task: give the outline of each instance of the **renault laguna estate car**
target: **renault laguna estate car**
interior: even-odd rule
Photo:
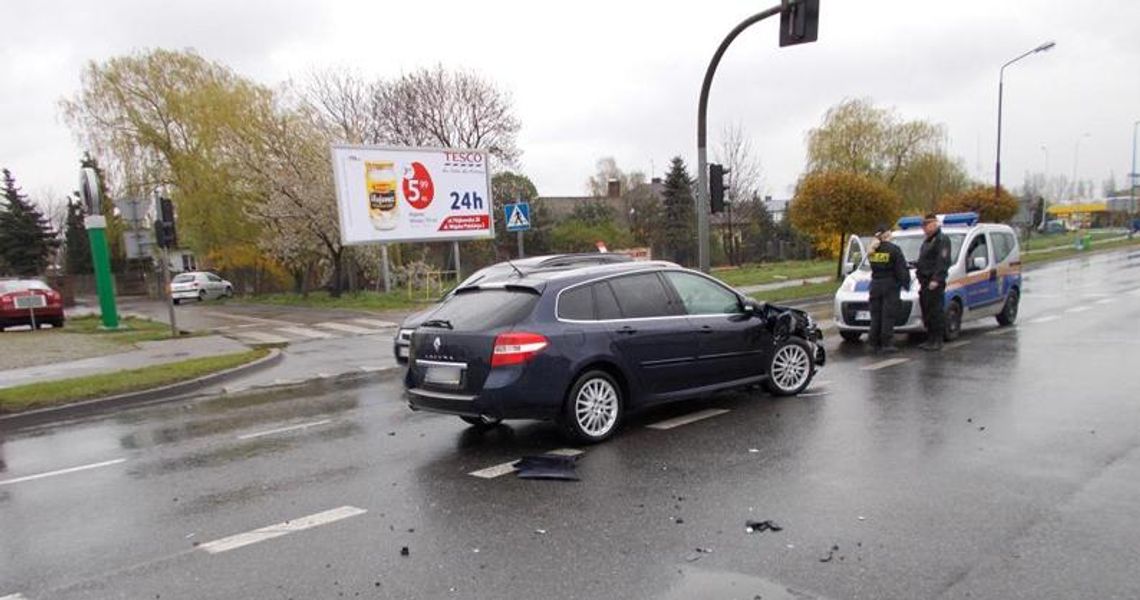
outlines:
[[[505,419],[534,419],[558,421],[576,441],[592,443],[612,437],[626,413],[658,404],[761,384],[775,395],[795,395],[806,388],[826,358],[819,329],[806,312],[748,300],[714,278],[664,262],[637,262],[537,272],[510,279],[461,287],[433,311],[411,335],[410,359],[404,382],[411,409],[452,414],[475,426],[491,426]]]

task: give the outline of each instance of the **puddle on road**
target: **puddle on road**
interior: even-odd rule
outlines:
[[[823,597],[755,576],[738,573],[712,571],[688,567],[681,569],[681,577],[677,585],[661,598],[665,600],[688,600],[694,598],[754,598],[759,597],[765,600],[827,600]]]

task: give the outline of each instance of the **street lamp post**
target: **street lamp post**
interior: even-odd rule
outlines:
[[[1090,137],[1090,133],[1086,132],[1079,137],[1077,139],[1075,143],[1072,178],[1070,186],[1070,190],[1069,201],[1071,202],[1075,199],[1079,153],[1080,143],[1085,138]]]
[[[1055,42],[1050,41],[1040,45],[1033,49],[1026,52],[1003,64],[999,72],[999,94],[997,128],[997,142],[995,172],[995,197],[1000,194],[1001,174],[1001,145],[1002,123],[1002,111],[1003,89],[1004,69],[1016,62],[1030,55],[1041,52],[1050,50],[1055,46]]]
[[[1130,174],[1130,204],[1129,208],[1133,213],[1140,212],[1136,204],[1136,180],[1138,175],[1136,169],[1137,137],[1137,127],[1140,126],[1140,121],[1135,121],[1133,130],[1132,160]]]

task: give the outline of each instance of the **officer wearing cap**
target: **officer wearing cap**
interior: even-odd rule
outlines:
[[[931,213],[924,216],[923,229],[926,235],[916,263],[916,273],[920,286],[919,298],[927,334],[926,342],[920,347],[926,350],[938,351],[942,349],[945,332],[945,320],[944,297],[948,273],[951,262],[951,244],[949,239],[942,231],[936,214]]]
[[[872,272],[870,290],[870,302],[871,322],[869,334],[869,341],[874,352],[892,353],[897,351],[893,341],[896,318],[900,301],[900,290],[910,286],[910,276],[905,257],[900,248],[891,242],[892,232],[888,225],[883,224],[877,227],[874,239],[869,249],[868,260]]]

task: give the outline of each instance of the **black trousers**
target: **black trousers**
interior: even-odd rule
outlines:
[[[921,286],[919,297],[923,320],[927,335],[927,341],[941,343],[944,337],[945,329],[945,309],[944,305],[945,283],[940,284],[933,290],[929,289],[930,281],[920,281]]]
[[[871,321],[868,339],[870,344],[874,347],[889,346],[893,345],[894,328],[900,302],[898,288],[892,284],[887,290],[876,290],[873,284],[870,296],[870,305]]]

